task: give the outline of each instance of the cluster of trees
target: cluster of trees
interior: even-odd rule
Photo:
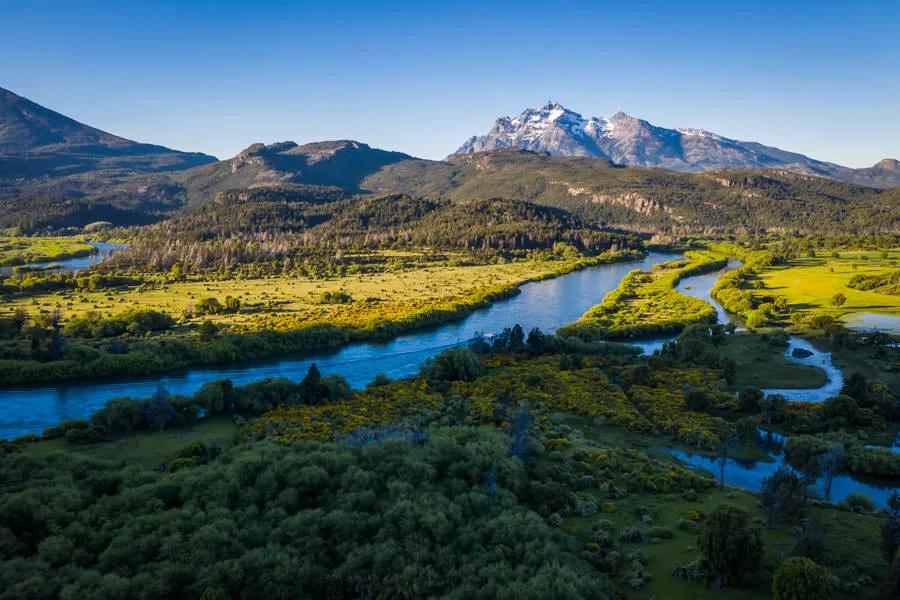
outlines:
[[[0,294],[32,294],[68,290],[85,290],[94,291],[131,285],[139,285],[142,280],[138,277],[122,275],[111,272],[103,273],[94,273],[90,275],[80,275],[75,272],[58,272],[39,270],[16,270],[13,275],[4,279],[0,285]]]
[[[377,197],[356,197],[322,201],[291,200],[260,198],[258,190],[252,194],[234,193],[185,212],[171,219],[137,231],[130,249],[117,254],[106,268],[114,269],[167,270],[177,263],[195,271],[233,268],[242,264],[277,261],[282,268],[298,269],[306,261],[376,249],[397,248],[429,248],[463,250],[477,253],[481,256],[521,256],[530,251],[552,248],[555,243],[566,243],[581,253],[594,254],[611,249],[637,248],[641,245],[637,237],[613,233],[585,224],[566,211],[512,200],[491,199],[455,202],[396,195]]]
[[[879,275],[870,275],[858,274],[853,276],[847,284],[850,288],[866,291],[895,295],[900,295],[900,270],[895,270]]]
[[[288,446],[265,442],[237,446],[201,468],[184,468],[161,476],[67,454],[36,457],[16,454],[0,462],[0,540],[0,589],[5,597],[83,597],[87,595],[140,598],[353,597],[590,598],[600,600],[614,597],[610,583],[567,547],[567,543],[524,503],[526,475],[520,460],[509,455],[506,436],[496,430],[456,427],[432,431],[424,446],[397,441],[375,442],[353,450],[309,441]]]
[[[170,316],[155,310],[143,309],[136,309],[111,317],[104,317],[100,314],[93,311],[68,319],[62,329],[64,335],[76,338],[105,338],[118,336],[126,333],[137,336],[147,333],[167,330],[175,325],[175,320]]]

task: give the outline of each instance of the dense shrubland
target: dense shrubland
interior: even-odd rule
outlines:
[[[761,425],[791,428],[795,412],[820,421],[842,436],[876,426],[864,417],[880,387],[854,378],[845,391],[868,398],[855,408],[845,400],[823,405],[787,404],[747,390],[736,397],[727,391],[728,364],[705,363],[728,335],[720,328],[692,327],[657,356],[642,359],[626,346],[562,338],[517,326],[435,357],[415,378],[393,382],[381,376],[363,390],[351,391],[342,378],[324,375],[313,366],[302,380],[272,379],[237,387],[226,380],[211,382],[190,397],[170,396],[162,387],[151,399],[115,399],[86,421],[67,422],[46,430],[40,443],[29,437],[5,444],[0,460],[0,597],[42,596],[80,597],[89,589],[114,596],[159,597],[319,596],[323,589],[337,597],[442,595],[483,597],[615,597],[615,588],[642,589],[655,579],[673,577],[658,567],[657,543],[666,551],[690,545],[694,562],[675,568],[675,575],[688,581],[716,581],[727,587],[767,588],[773,570],[785,560],[751,516],[772,514],[770,527],[790,528],[821,507],[794,493],[787,475],[772,480],[759,508],[731,492],[715,492],[716,480],[633,445],[606,440],[612,435],[657,436],[716,453],[737,435],[743,445]],[[60,448],[83,448],[229,416],[240,426],[230,447],[189,440],[177,454],[160,457],[162,473],[98,461],[72,452],[33,454],[30,448],[61,442]],[[861,571],[877,574],[884,567],[866,553],[836,565],[812,532],[803,552],[849,579],[839,585],[853,586]],[[853,538],[874,537],[880,523],[890,535],[893,520],[872,517],[863,499],[852,499],[845,519],[857,519]],[[717,502],[740,501],[744,509],[686,510],[678,518],[651,506],[694,505],[716,493]],[[806,439],[800,436],[788,452],[797,457]],[[782,573],[775,585],[783,590],[791,578]],[[814,447],[805,462],[822,463]],[[698,584],[685,583],[687,595],[701,591]]]

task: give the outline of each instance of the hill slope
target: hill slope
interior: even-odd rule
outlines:
[[[83,124],[0,87],[0,179],[6,179],[69,175],[91,171],[112,170],[124,170],[140,172],[154,172],[180,170],[212,162],[216,159],[205,154],[181,152],[161,146],[135,142]]]
[[[361,186],[375,193],[397,192],[455,199],[512,198],[565,209],[592,223],[634,231],[717,232],[771,230],[834,233],[900,231],[900,190],[883,191],[780,170],[723,169],[701,173],[680,173],[659,169],[623,167],[590,157],[562,157],[513,149],[458,155],[444,162],[413,160],[390,165],[365,180]]]

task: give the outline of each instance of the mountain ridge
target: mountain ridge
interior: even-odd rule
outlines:
[[[133,141],[82,123],[0,87],[0,179],[9,179],[51,176],[64,176],[95,171],[127,171],[145,173],[175,171],[214,162],[217,158],[198,152],[183,152],[158,145]]]
[[[718,168],[783,169],[794,172],[831,178],[844,182],[883,188],[900,187],[900,169],[896,160],[887,158],[870,167],[855,169],[755,142],[732,139],[704,129],[685,128],[673,129],[658,126],[620,111],[611,117],[586,117],[555,102],[551,101],[539,108],[528,108],[515,117],[499,117],[487,134],[469,137],[451,156],[514,147],[526,150],[549,153],[555,156],[588,156],[607,160],[627,166],[656,167],[682,172],[698,172]]]

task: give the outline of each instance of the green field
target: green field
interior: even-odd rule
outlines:
[[[783,354],[785,347],[766,339],[761,335],[749,332],[740,332],[725,337],[725,341],[717,348],[720,353],[735,361],[737,366],[735,380],[732,387],[737,390],[749,386],[761,388],[777,388],[790,389],[817,388],[828,382],[824,372],[818,368],[792,363]]]
[[[200,440],[225,445],[231,444],[238,429],[231,417],[217,416],[201,420],[188,427],[172,427],[163,432],[141,430],[119,438],[94,444],[81,445],[69,444],[61,439],[49,440],[31,444],[26,447],[24,452],[36,456],[49,454],[58,451],[72,452],[103,460],[149,468],[156,468],[174,458],[181,449],[191,442]]]
[[[855,275],[880,275],[896,269],[900,256],[900,249],[887,252],[887,258],[883,258],[882,252],[868,251],[853,251],[841,252],[838,259],[830,256],[804,257],[793,259],[788,266],[770,266],[759,275],[765,290],[776,296],[783,296],[787,301],[790,310],[804,312],[823,312],[838,317],[857,312],[871,312],[896,315],[900,314],[900,296],[854,289],[847,285]],[[831,300],[838,292],[846,296],[846,302],[838,307],[832,304]]]
[[[604,259],[582,259],[574,261],[540,260],[469,266],[433,266],[410,270],[349,275],[340,278],[316,279],[301,277],[275,277],[251,279],[170,281],[158,276],[155,282],[136,287],[92,291],[82,290],[13,297],[6,299],[3,308],[9,313],[21,308],[32,315],[61,307],[64,319],[94,312],[109,316],[136,309],[153,309],[170,315],[188,327],[206,320],[229,327],[233,332],[250,332],[262,330],[288,330],[322,323],[351,327],[363,327],[376,320],[395,321],[470,301],[472,297],[487,291],[511,290],[528,281],[549,277]],[[240,299],[241,310],[228,314],[191,316],[193,306],[201,299],[213,297],[223,303],[227,295]],[[349,301],[336,303],[322,302],[323,293],[349,293]]]

